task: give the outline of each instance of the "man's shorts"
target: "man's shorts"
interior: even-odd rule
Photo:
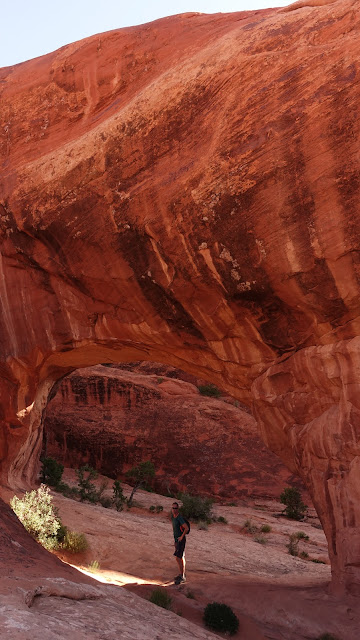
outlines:
[[[175,545],[175,551],[173,555],[181,559],[183,557],[185,549],[186,542],[186,538],[185,537],[181,540],[176,542]]]

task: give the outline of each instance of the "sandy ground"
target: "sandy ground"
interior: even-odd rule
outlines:
[[[61,557],[102,583],[118,585],[147,599],[155,587],[162,586],[172,598],[172,610],[177,614],[201,626],[204,607],[211,601],[224,602],[233,608],[240,621],[239,632],[233,637],[243,640],[293,640],[314,639],[326,632],[331,632],[340,640],[358,640],[360,625],[360,601],[351,597],[339,599],[329,593],[330,568],[328,561],[326,538],[313,511],[307,522],[295,522],[278,516],[283,506],[275,502],[257,502],[232,506],[215,505],[214,514],[227,518],[227,524],[213,523],[205,531],[192,524],[186,547],[187,583],[178,587],[171,582],[178,571],[173,555],[172,527],[168,516],[173,499],[139,490],[135,497],[137,507],[121,512],[71,500],[54,493],[54,500],[64,523],[70,528],[86,534],[90,548],[82,555]],[[289,555],[286,545],[290,534],[301,530],[309,536],[309,541],[300,541],[300,548],[310,556],[307,560]],[[247,519],[259,528],[266,523],[271,526],[271,532],[248,534],[243,526]],[[64,480],[75,485],[75,476],[73,470],[66,470]],[[153,515],[149,510],[150,505],[162,505],[165,511]],[[95,571],[89,567],[95,560],[101,567]],[[321,560],[327,564],[313,563],[311,559]],[[131,490],[125,486],[125,495]],[[257,535],[263,542],[256,541]]]

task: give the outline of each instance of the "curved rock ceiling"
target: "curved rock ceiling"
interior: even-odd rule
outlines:
[[[0,271],[0,361],[1,481],[15,487],[33,481],[41,439],[41,415],[54,381],[74,369],[97,363],[147,359],[168,363],[208,379],[247,403],[251,402],[265,441],[304,481],[317,508],[329,542],[334,587],[360,589],[359,376],[360,333],[359,262],[359,93],[359,0],[339,0],[335,2],[301,2],[284,10],[268,10],[222,15],[184,14],[146,25],[109,32],[72,44],[41,58],[0,70],[1,112],[0,143],[1,162],[0,193],[1,248]]]

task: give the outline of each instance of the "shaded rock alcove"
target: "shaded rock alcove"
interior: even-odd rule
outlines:
[[[38,59],[1,70],[0,285],[1,304],[0,323],[0,476],[3,486],[23,487],[33,482],[42,441],[41,420],[48,394],[56,380],[77,368],[101,363],[146,360],[168,363],[215,383],[234,397],[252,406],[265,442],[304,483],[312,497],[328,539],[335,588],[360,591],[359,424],[360,397],[359,194],[359,0],[340,0],[328,3],[300,2],[288,10],[269,10],[219,15],[186,14],[85,39]]]

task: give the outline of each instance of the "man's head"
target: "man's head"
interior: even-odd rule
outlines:
[[[172,515],[176,518],[179,513],[179,506],[177,502],[174,502],[172,505]]]

